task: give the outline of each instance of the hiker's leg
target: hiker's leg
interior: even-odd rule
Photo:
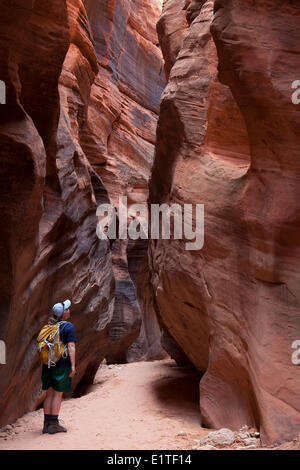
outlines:
[[[60,424],[58,418],[59,413],[61,405],[63,392],[61,392],[54,390],[53,397],[52,396],[51,414],[51,418],[47,432],[50,434],[52,434],[60,432],[67,432],[67,429]]]
[[[60,410],[61,406],[63,392],[58,392],[60,391],[53,390],[53,392],[51,404],[51,413],[49,414],[55,415],[59,415]]]
[[[55,392],[53,388],[51,387],[50,386],[46,393],[46,397],[44,401],[43,408],[44,406],[44,414],[47,415],[51,414],[51,410],[53,397],[54,392]]]
[[[53,398],[54,390],[52,387],[48,387],[50,388],[46,391],[46,397],[44,401],[43,408],[44,406],[44,421],[43,434],[46,433],[48,433],[48,428],[50,420],[51,419],[53,419],[51,415],[52,400]]]

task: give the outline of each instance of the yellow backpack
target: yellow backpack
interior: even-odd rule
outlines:
[[[67,346],[63,344],[60,338],[60,325],[65,324],[65,321],[62,321],[55,324],[48,324],[43,327],[40,332],[37,338],[38,347],[38,351],[40,358],[41,364],[48,364],[48,368],[55,365],[61,357],[67,357],[68,353]]]

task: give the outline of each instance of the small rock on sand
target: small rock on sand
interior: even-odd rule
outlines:
[[[253,445],[255,445],[256,446],[258,442],[256,438],[252,438],[251,437],[244,439],[244,442],[246,446]]]
[[[235,435],[230,429],[224,428],[221,429],[210,433],[198,442],[200,446],[208,444],[211,445],[230,445],[234,443],[235,441]]]
[[[245,439],[250,438],[250,434],[247,432],[239,432],[237,436],[241,439]]]

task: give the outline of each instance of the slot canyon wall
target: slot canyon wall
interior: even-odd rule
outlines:
[[[137,0],[118,1],[86,0],[85,5],[94,41],[99,68],[99,72],[92,87],[87,124],[82,134],[82,145],[95,172],[100,175],[112,204],[118,209],[120,196],[126,197],[128,207],[134,204],[147,204],[149,180],[153,161],[156,130],[161,95],[165,84],[162,56],[155,27],[162,9],[160,0],[148,2]],[[149,290],[148,250],[148,240],[117,240],[112,247],[113,270],[116,281],[115,309],[109,331],[112,346],[107,358],[107,362],[125,362],[140,359],[159,359],[166,355],[160,344],[160,332],[156,319]],[[131,216],[129,211],[128,222]]]
[[[263,444],[273,444],[292,439],[300,433],[300,368],[292,363],[292,342],[300,338],[299,241],[300,237],[299,166],[300,141],[299,137],[300,109],[291,102],[291,83],[300,77],[298,53],[300,45],[299,20],[299,2],[289,3],[270,0],[166,0],[157,28],[164,57],[168,84],[163,94],[157,133],[156,153],[150,186],[149,203],[205,204],[205,239],[203,249],[198,251],[185,250],[185,240],[153,240],[149,251],[151,279],[156,311],[162,322],[189,359],[203,374],[200,384],[200,408],[203,425],[214,428],[225,427],[238,429],[245,424],[258,427]]]
[[[103,1],[59,0],[47,1],[18,0],[14,2],[1,1],[0,78],[7,86],[7,104],[0,107],[0,196],[1,213],[0,236],[0,339],[6,342],[6,365],[0,365],[0,425],[13,421],[27,411],[35,409],[41,401],[40,367],[35,342],[38,331],[45,322],[50,308],[56,302],[69,297],[72,301],[72,318],[78,334],[77,363],[78,374],[74,379],[74,388],[82,381],[91,383],[103,357],[112,362],[166,357],[160,343],[160,331],[150,300],[144,309],[142,292],[148,284],[147,245],[135,243],[129,246],[117,240],[113,243],[96,237],[96,208],[101,203],[117,203],[117,195],[128,195],[130,202],[147,200],[149,179],[154,152],[155,132],[160,96],[164,86],[163,62],[155,30],[160,11],[160,2],[152,2],[151,7],[143,8],[143,1]]]

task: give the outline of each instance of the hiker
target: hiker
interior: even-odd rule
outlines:
[[[42,372],[42,389],[47,390],[44,402],[44,421],[43,434],[47,433],[52,434],[60,432],[67,432],[67,429],[59,424],[58,417],[62,400],[62,396],[64,392],[70,392],[72,387],[72,378],[76,374],[75,363],[75,343],[77,342],[75,329],[72,323],[67,321],[70,317],[70,312],[71,300],[67,300],[56,304],[52,307],[52,314],[48,321],[48,325],[55,325],[59,324],[59,334],[61,343],[64,345],[62,357],[56,363],[48,362],[48,364],[43,363]]]

